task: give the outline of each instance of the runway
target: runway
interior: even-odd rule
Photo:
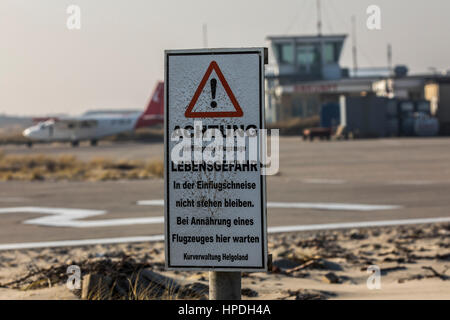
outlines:
[[[375,226],[388,223],[397,224],[444,222],[450,219],[449,203],[450,181],[450,139],[441,138],[429,139],[390,139],[305,143],[299,138],[280,138],[280,174],[267,178],[269,232],[286,232]],[[113,239],[124,242],[160,240],[163,233],[163,179],[148,180],[93,182],[29,182],[9,181],[0,183],[0,249],[47,246],[60,244],[77,245],[101,243]],[[162,144],[144,144],[132,143],[120,144],[102,143],[97,147],[83,146],[77,149],[62,145],[44,145],[31,148],[9,146],[1,149],[7,154],[43,153],[48,154],[73,154],[85,160],[97,157],[136,159],[163,158]]]

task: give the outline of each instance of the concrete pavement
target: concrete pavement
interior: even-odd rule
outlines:
[[[281,138],[280,155],[280,174],[267,179],[268,201],[284,204],[280,206],[269,206],[268,213],[269,227],[293,226],[372,221],[381,221],[445,217],[450,218],[450,139],[443,138],[427,139],[391,139],[303,143],[300,138]],[[0,183],[0,209],[24,207],[81,209],[103,211],[102,216],[91,216],[79,221],[90,221],[114,219],[126,219],[155,218],[163,216],[163,208],[159,205],[148,206],[138,205],[139,200],[163,200],[163,179],[140,181],[76,182],[27,182],[9,181]],[[60,227],[23,223],[46,215],[37,212],[0,213],[0,244],[143,236],[159,235],[163,233],[163,225],[159,223],[140,223],[123,225],[90,227]],[[67,146],[38,146],[32,149],[8,146],[2,150],[7,154],[45,153],[50,154],[73,154],[85,160],[96,157],[138,159],[162,158],[162,144],[107,144],[95,148],[86,146],[78,149],[73,149]],[[355,210],[346,208],[338,210],[329,204],[394,206],[383,210]]]

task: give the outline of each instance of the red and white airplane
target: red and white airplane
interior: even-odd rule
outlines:
[[[96,145],[98,140],[102,138],[124,132],[129,132],[139,128],[152,126],[156,124],[162,124],[164,119],[164,82],[159,82],[156,87],[147,108],[143,113],[139,112],[124,113],[122,112],[112,113],[108,112],[102,113],[103,112],[87,113],[78,117],[56,118],[45,118],[37,119],[38,123],[24,130],[23,135],[30,139],[29,146],[31,146],[33,141],[58,142],[70,142],[74,146],[78,146],[80,141],[90,141],[92,145]]]

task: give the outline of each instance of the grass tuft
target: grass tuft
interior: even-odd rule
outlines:
[[[71,155],[63,155],[55,157],[44,155],[5,155],[0,149],[0,181],[9,181],[13,180],[32,181],[55,180],[82,181],[86,180],[95,181],[120,180],[162,178],[164,166],[161,160],[144,161],[126,160],[114,160],[103,158],[96,158],[89,161],[82,161]]]

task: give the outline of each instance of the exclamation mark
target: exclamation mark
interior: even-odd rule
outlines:
[[[213,100],[210,105],[212,108],[216,108],[217,107],[217,103],[218,102],[214,101],[216,96],[216,90],[217,80],[214,78],[213,77],[210,81],[211,91],[212,96],[212,100]]]

